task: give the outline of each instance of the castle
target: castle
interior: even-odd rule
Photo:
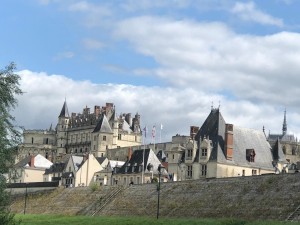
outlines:
[[[117,116],[115,107],[113,103],[106,103],[106,105],[101,107],[96,105],[93,112],[87,107],[84,108],[82,113],[72,113],[69,116],[69,111],[67,106],[67,102],[65,101],[58,117],[58,121],[55,129],[52,129],[52,124],[48,130],[23,130],[23,143],[19,145],[17,161],[19,161],[29,155],[35,155],[40,154],[51,161],[56,162],[64,159],[64,157],[71,154],[82,155],[89,153],[93,154],[96,157],[102,157],[106,156],[109,149],[113,149],[123,147],[141,145],[142,135],[140,125],[140,116],[137,112],[133,119],[130,113],[125,113]]]

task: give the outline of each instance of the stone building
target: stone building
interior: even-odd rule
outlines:
[[[55,129],[51,127],[47,130],[24,130],[23,135],[23,143],[19,145],[18,151],[19,151],[17,162],[29,155],[41,154],[51,161],[62,161],[66,155],[74,154],[77,155],[83,155],[91,152],[96,157],[102,157],[107,155],[109,149],[120,148],[120,147],[141,145],[141,140],[142,138],[140,126],[140,115],[136,114],[133,118],[130,113],[124,114],[117,116],[114,104],[112,103],[106,103],[104,107],[95,106],[93,112],[87,107],[84,108],[82,113],[69,113],[66,101],[65,101],[58,117],[58,122]]]
[[[287,129],[286,109],[284,112],[284,116],[282,128],[282,133],[280,134],[273,134],[269,133],[267,139],[271,146],[274,155],[278,155],[278,153],[282,152],[286,158],[287,162],[285,170],[288,172],[288,170],[292,170],[298,171],[300,168],[300,144],[293,134],[288,134]]]
[[[281,168],[286,161],[284,155],[279,148],[278,154],[274,155],[263,131],[253,130],[254,129],[243,128],[226,123],[219,109],[212,109],[209,115],[200,128],[193,126],[191,128],[190,136],[185,139],[185,144],[180,144],[177,148],[173,147],[172,149],[166,150],[169,173],[174,181],[183,180],[215,177],[217,178],[228,177],[259,175],[269,173],[274,173],[276,168]]]

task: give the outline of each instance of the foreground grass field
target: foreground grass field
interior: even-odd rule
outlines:
[[[155,224],[166,225],[172,224],[173,225],[220,225],[288,225],[300,225],[300,223],[283,222],[263,221],[247,221],[235,219],[187,219],[163,218],[155,219],[157,218],[139,217],[97,217],[75,216],[69,216],[47,215],[16,215],[16,218],[22,220],[21,225],[83,225],[121,225],[119,224],[130,225],[140,224],[147,225],[151,225]]]

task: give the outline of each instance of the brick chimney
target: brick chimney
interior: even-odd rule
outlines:
[[[195,126],[190,126],[190,137],[193,141],[195,137],[199,130],[199,127]]]
[[[98,118],[101,112],[100,107],[100,106],[95,105],[94,108],[94,113],[96,117],[97,118]]]
[[[32,155],[30,161],[30,167],[34,167],[35,157],[36,156]]]
[[[128,161],[131,159],[132,153],[132,147],[129,147],[128,150],[128,157],[127,155]]]
[[[225,155],[227,160],[232,160],[233,156],[233,125],[231,124],[226,124],[225,127]]]

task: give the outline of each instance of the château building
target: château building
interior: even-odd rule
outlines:
[[[54,162],[62,160],[66,155],[82,155],[90,153],[97,157],[101,157],[106,156],[109,150],[122,147],[141,145],[142,138],[140,124],[140,116],[137,112],[133,118],[130,113],[128,113],[117,115],[115,107],[113,103],[106,103],[106,105],[102,107],[95,105],[92,113],[90,108],[86,107],[83,109],[82,113],[69,113],[66,100],[65,101],[58,117],[58,121],[55,129],[52,129],[52,124],[48,130],[23,130],[23,143],[18,146],[18,157],[15,161],[19,161],[29,155],[35,155],[40,154],[51,161]]]
[[[298,170],[300,166],[299,161],[300,163],[300,144],[293,134],[288,134],[287,130],[287,126],[286,109],[284,112],[284,116],[282,128],[282,133],[280,134],[273,134],[269,133],[267,139],[271,146],[274,154],[279,154],[277,153],[282,151],[283,155],[284,154],[289,165],[287,165],[289,170]]]

